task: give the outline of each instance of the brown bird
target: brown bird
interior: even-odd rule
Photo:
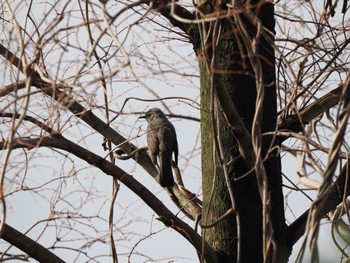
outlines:
[[[147,111],[145,115],[139,118],[146,118],[148,123],[147,132],[147,141],[151,159],[154,165],[158,168],[159,176],[159,182],[162,187],[174,187],[174,180],[172,170],[172,153],[174,153],[176,168],[178,164],[178,146],[176,134],[174,126],[172,125],[161,110],[157,108],[152,108]],[[159,158],[159,168],[157,162],[157,158]]]

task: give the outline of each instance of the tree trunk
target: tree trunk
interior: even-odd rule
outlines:
[[[234,160],[229,173],[235,200],[236,210],[221,221],[208,228],[202,230],[205,239],[218,253],[222,262],[236,262],[239,258],[240,262],[263,262],[263,219],[262,200],[259,193],[256,174],[250,172],[248,176],[240,177],[248,173],[249,168],[243,158],[239,158],[240,152],[234,135],[223,116],[219,114],[219,124],[213,124],[213,110],[218,107],[217,113],[221,110],[219,105],[212,101],[215,87],[218,89],[223,88],[227,90],[247,129],[250,133],[255,112],[256,93],[256,83],[251,65],[242,40],[231,17],[230,19],[221,19],[219,27],[215,28],[215,23],[203,25],[202,36],[209,33],[209,40],[196,49],[199,63],[201,86],[201,117],[202,151],[203,216],[202,225],[209,225],[214,222],[232,207],[223,171],[214,148],[214,129],[217,129],[223,149],[226,161]],[[278,153],[270,152],[264,164],[268,181],[268,187],[271,199],[271,208],[270,217],[272,222],[274,243],[278,247],[267,255],[266,261],[286,262],[292,248],[287,248],[287,236],[284,214],[280,158]],[[275,130],[277,117],[277,104],[275,78],[275,64],[274,50],[267,40],[261,39],[259,47],[259,57],[262,64],[265,93],[261,126],[262,133]],[[258,7],[252,10],[270,32],[274,32],[273,6],[271,3],[259,4],[259,1],[251,1],[251,6]],[[212,13],[220,9],[222,14],[222,3],[209,5],[206,1],[202,7],[203,12]],[[272,142],[272,137],[263,137],[263,160]],[[242,16],[242,20],[251,34],[256,32],[255,26]],[[210,62],[214,59],[215,73],[210,70]],[[214,32],[220,28],[220,33],[216,37]]]

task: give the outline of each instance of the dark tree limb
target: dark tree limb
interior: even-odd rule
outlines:
[[[171,25],[180,29],[187,35],[194,46],[198,46],[199,36],[199,32],[197,23],[192,23],[192,21],[196,19],[196,15],[180,5],[174,0],[156,0],[154,1],[148,1],[147,4],[155,11],[168,20]]]
[[[195,19],[195,15],[183,7],[174,2],[166,1],[153,1],[152,4],[153,2],[152,8],[158,12],[163,16],[168,19],[170,23],[174,26],[179,28],[190,36],[192,35],[191,30],[193,30],[193,24],[188,22],[182,21],[181,21],[173,16],[175,15],[182,19],[190,21]]]
[[[335,209],[338,205],[344,201],[344,199],[350,195],[350,181],[348,177],[348,163],[346,163],[334,184],[323,194],[322,198],[317,201],[317,208],[318,210],[316,215],[319,217],[314,220],[321,220],[326,214]],[[297,219],[293,223],[289,225],[288,230],[288,240],[291,246],[293,245],[304,235],[310,209],[308,209]]]
[[[12,149],[21,148],[31,149],[37,147],[52,147],[58,149],[64,150],[98,168],[106,174],[111,176],[121,182],[137,195],[159,216],[161,221],[167,226],[172,228],[176,231],[192,244],[201,254],[203,242],[201,236],[189,226],[173,214],[155,195],[141,184],[135,178],[107,160],[80,146],[66,139],[61,135],[57,135],[54,137],[42,137],[35,139],[18,139],[13,141]],[[208,244],[204,243],[204,258],[209,262],[218,262],[217,257],[215,252]],[[5,147],[7,142],[0,142],[0,148]]]
[[[2,238],[9,243],[26,253],[31,257],[40,262],[57,263],[64,263],[64,261],[49,250],[30,238],[13,228],[7,224],[4,224],[4,226]]]
[[[279,124],[279,130],[287,129],[294,132],[298,132],[302,131],[303,124],[307,124],[311,121],[325,112],[332,107],[339,103],[342,93],[343,89],[343,85],[341,85],[336,88],[304,108],[302,109],[298,115],[295,114],[284,120]]]
[[[0,88],[0,97],[3,97],[16,90],[22,89],[25,88],[25,81],[20,81],[15,83],[14,83]]]
[[[52,136],[54,136],[61,133],[53,129],[37,119],[31,116],[27,115],[26,114],[23,118],[23,119],[32,123],[44,130],[49,134]],[[0,117],[15,118],[19,118],[20,116],[20,114],[0,111]]]

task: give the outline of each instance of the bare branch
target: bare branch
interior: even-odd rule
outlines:
[[[61,263],[65,262],[54,254],[52,252],[30,238],[13,228],[7,224],[4,224],[2,238],[8,242],[29,255],[36,260],[40,262],[44,262]]]
[[[0,97],[3,97],[17,90],[22,89],[26,87],[26,85],[25,81],[19,81],[17,82],[9,85],[3,86],[5,87],[0,87]]]
[[[163,222],[167,226],[172,228],[175,230],[186,239],[200,252],[202,248],[202,237],[189,226],[173,214],[155,195],[141,184],[132,176],[110,162],[74,143],[66,139],[62,136],[57,136],[53,138],[45,137],[34,139],[25,139],[13,140],[12,149],[21,148],[31,149],[35,147],[51,147],[67,151],[101,170],[106,174],[111,176],[117,179],[125,185],[136,194],[154,211],[160,216],[159,220]],[[205,243],[204,258],[207,258],[211,262],[218,262],[216,255],[212,248]],[[0,142],[0,148],[6,147],[7,141],[3,142]]]
[[[333,185],[323,194],[322,198],[317,201],[318,212],[316,220],[320,220],[333,210],[341,203],[350,195],[350,180],[348,180],[348,163],[346,163],[340,173],[337,179]],[[309,214],[311,208],[306,211],[298,218],[288,227],[288,239],[290,244],[293,245],[304,235]]]
[[[22,119],[30,122],[34,124],[40,128],[44,130],[52,136],[59,135],[60,135],[60,132],[55,130],[43,123],[37,119],[31,116],[27,115],[25,115]],[[15,118],[19,119],[21,115],[20,114],[4,112],[0,111],[0,117]]]
[[[137,150],[137,147],[130,142],[95,115],[92,111],[85,108],[72,97],[64,92],[66,90],[70,90],[71,87],[64,84],[56,84],[52,81],[44,76],[41,76],[38,72],[33,70],[33,79],[32,84],[38,88],[48,96],[54,99],[73,113],[73,114],[81,119],[98,132],[127,154],[129,154]],[[170,191],[171,198],[180,207],[194,206],[189,212],[201,210],[193,200],[187,198],[182,191],[178,191],[177,187],[175,187],[172,194]],[[158,174],[147,153],[140,151],[142,152],[131,157],[140,165],[155,179],[157,178]],[[17,61],[18,59],[10,52],[3,52],[2,56],[11,61]],[[197,217],[197,214],[194,214],[190,217],[193,219]]]
[[[282,121],[279,125],[279,129],[287,129],[291,130],[295,132],[300,132],[302,128],[300,121],[304,124],[308,123],[325,112],[332,107],[338,104],[340,100],[343,88],[343,85],[341,85],[336,88],[304,108],[300,111],[299,115],[294,115]]]
[[[160,1],[153,1],[151,7],[152,8],[157,11],[163,16],[168,19],[171,24],[179,28],[189,35],[191,38],[195,35],[197,35],[193,32],[198,30],[198,26],[188,23],[184,23],[175,18],[174,19],[173,13],[174,14],[179,17],[183,18],[187,20],[191,20],[195,19],[195,15],[189,11],[173,1],[171,2],[166,0],[162,0]]]

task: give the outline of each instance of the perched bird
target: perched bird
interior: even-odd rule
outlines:
[[[146,119],[148,123],[147,132],[147,141],[148,147],[150,154],[151,159],[154,165],[158,168],[157,160],[157,156],[159,159],[159,182],[162,187],[174,187],[174,180],[172,170],[172,153],[174,153],[176,167],[178,164],[178,146],[176,134],[174,126],[172,125],[161,110],[157,108],[152,108],[147,111],[145,115],[140,117]]]

